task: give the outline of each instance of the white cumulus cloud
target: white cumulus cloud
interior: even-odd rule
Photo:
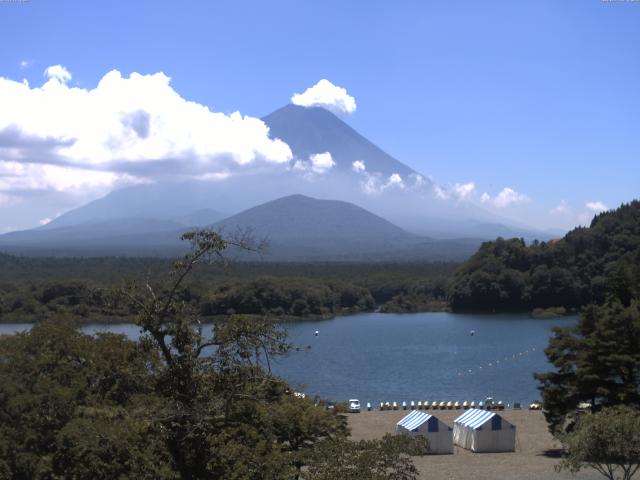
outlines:
[[[366,167],[365,162],[360,160],[357,160],[352,163],[352,170],[357,173],[361,173],[365,171]]]
[[[475,182],[470,182],[463,184],[456,183],[454,186],[454,191],[458,199],[465,199],[471,195],[472,195],[475,190]]]
[[[398,173],[392,173],[394,174],[390,175],[387,183],[387,188],[391,186],[398,186],[402,187],[404,186],[402,178]]]
[[[207,106],[185,99],[170,86],[170,78],[162,73],[145,75],[133,72],[128,78],[115,70],[106,74],[93,89],[70,87],[71,73],[62,65],[54,65],[44,70],[48,80],[40,87],[31,88],[27,83],[0,77],[0,193],[8,195],[17,190],[45,190],[64,191],[80,189],[103,192],[117,185],[152,181],[159,178],[172,177],[219,179],[232,174],[248,170],[255,164],[286,168],[292,158],[291,148],[281,140],[269,138],[269,128],[259,119],[235,112],[228,115],[210,110]]]
[[[429,184],[423,175],[413,173],[409,175],[409,178],[413,180],[413,185],[412,183],[411,188],[418,190],[421,189],[427,185]]]
[[[434,194],[437,198],[445,200],[449,199],[464,200],[468,200],[473,196],[476,187],[474,182],[470,182],[466,183],[456,183],[452,185],[444,186],[435,184],[433,188],[434,190]]]
[[[313,172],[318,174],[322,174],[326,172],[335,166],[335,162],[329,152],[315,154],[310,156],[311,168]]]
[[[406,185],[401,175],[397,173],[394,173],[385,178],[383,175],[378,172],[371,174],[364,172],[364,177],[360,184],[363,191],[369,195],[377,195],[394,188],[401,189],[405,189]]]
[[[390,189],[397,189],[410,191],[419,191],[430,185],[431,181],[419,174],[415,173],[410,173],[405,179],[398,173],[393,173],[390,175],[386,176],[380,172],[369,172],[366,168],[365,162],[361,160],[357,160],[352,163],[352,170],[361,177],[360,183],[360,187],[363,192],[369,195],[378,195]]]
[[[311,179],[318,175],[324,174],[336,165],[336,162],[334,161],[330,152],[324,152],[310,155],[308,160],[296,160],[292,167],[294,171],[302,172],[307,179]]]
[[[139,183],[140,181],[128,175],[119,175],[111,172],[87,170],[71,167],[47,164],[24,163],[13,161],[0,161],[0,191],[13,191],[46,190],[64,192],[86,193],[90,190],[97,189],[101,191],[102,187],[117,185],[121,179],[124,183]]]
[[[603,202],[599,201],[591,201],[593,202],[588,202],[585,204],[586,208],[595,213],[600,213],[609,209]]]
[[[506,187],[493,198],[485,191],[480,198],[481,202],[490,204],[497,208],[505,208],[514,205],[524,204],[532,201],[527,195],[518,192],[509,187]]]
[[[354,98],[348,94],[346,89],[335,85],[326,79],[322,79],[303,93],[295,93],[291,98],[291,102],[296,105],[307,107],[319,106],[336,113],[349,115],[356,111],[356,102]]]
[[[57,80],[62,83],[66,83],[72,79],[71,73],[63,66],[58,64],[59,65],[50,66],[45,69],[44,74],[47,78]]]
[[[442,199],[446,199],[450,198],[450,194],[448,190],[441,186],[435,183],[434,188],[434,193],[436,197],[437,198]]]

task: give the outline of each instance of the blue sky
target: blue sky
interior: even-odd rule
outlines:
[[[473,184],[476,201],[486,192],[492,199],[507,187],[529,199],[502,211],[503,215],[543,227],[566,227],[577,223],[603,206],[614,207],[639,196],[640,170],[640,2],[572,1],[348,1],[291,1],[89,2],[32,0],[0,3],[0,76],[40,87],[44,82],[43,72],[48,66],[61,64],[74,75],[69,84],[91,90],[108,71],[166,74],[178,95],[222,113],[237,111],[258,118],[289,102],[292,93],[302,91],[324,78],[346,89],[357,102],[357,111],[346,120],[362,134],[406,164],[444,184]],[[0,205],[0,227],[7,229],[20,222],[8,213],[9,209],[35,219],[42,205],[25,199]],[[72,200],[55,208],[71,207]],[[86,191],[76,201],[91,197]]]

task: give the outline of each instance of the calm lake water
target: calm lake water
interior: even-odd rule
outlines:
[[[326,320],[285,323],[291,341],[302,349],[276,361],[272,368],[291,383],[310,394],[336,400],[358,398],[363,402],[426,400],[482,400],[489,395],[508,404],[518,401],[524,404],[539,398],[533,373],[547,371],[550,367],[544,354],[553,326],[568,326],[576,323],[575,317],[547,320],[532,319],[525,315],[503,314],[484,315],[439,313],[399,314],[366,313]],[[89,333],[106,330],[136,338],[140,335],[136,325],[87,325],[82,329]],[[28,324],[0,324],[0,333],[10,333],[30,328]]]

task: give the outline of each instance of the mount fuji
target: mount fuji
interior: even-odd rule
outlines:
[[[390,257],[408,259],[414,257],[425,259],[461,258],[469,255],[482,240],[503,236],[545,239],[550,235],[519,225],[512,225],[476,204],[439,194],[443,189],[429,178],[386,153],[331,112],[322,108],[286,105],[263,118],[272,138],[278,138],[289,144],[294,158],[285,168],[258,170],[215,180],[179,180],[137,185],[115,190],[104,197],[65,213],[46,225],[30,230],[10,233],[0,236],[0,249],[12,252],[59,254],[130,254],[172,252],[180,246],[175,242],[180,232],[193,227],[230,224],[234,216],[260,205],[269,206],[263,212],[272,224],[267,227],[257,214],[244,215],[243,226],[248,226],[246,219],[251,218],[282,247],[274,246],[274,259],[290,259],[286,252],[296,251],[295,260],[305,260],[304,249],[313,237],[307,224],[295,229],[286,214],[274,215],[273,210],[299,203],[295,211],[298,215],[306,208],[312,223],[320,204],[303,200],[307,198],[337,202],[332,212],[340,226],[339,232],[324,220],[326,238],[336,238],[336,244],[330,249],[315,249],[311,257],[316,260],[335,259],[347,260],[359,249],[346,247],[346,237],[350,245],[363,244],[363,252],[394,251]],[[370,220],[374,217],[403,233],[392,240],[387,236],[377,245],[372,244],[371,231],[362,228],[366,223],[341,219],[337,204],[345,211],[355,209]],[[441,254],[442,241],[452,246],[446,255]],[[288,232],[286,237],[272,234],[280,231]],[[285,203],[272,202],[287,196]],[[341,240],[345,251],[339,252]]]

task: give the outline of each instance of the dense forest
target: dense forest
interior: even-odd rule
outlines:
[[[634,201],[617,209],[597,215],[592,221],[589,228],[576,228],[560,240],[547,242],[535,242],[527,246],[523,240],[516,239],[506,240],[499,237],[496,241],[484,243],[476,254],[458,269],[450,287],[449,301],[452,309],[457,311],[470,310],[530,310],[534,308],[562,307],[574,310],[590,303],[602,304],[607,298],[614,296],[626,303],[633,297],[637,297],[640,286],[640,201]]]
[[[185,284],[181,291],[182,300],[198,307],[202,316],[226,315],[232,313],[306,318],[311,317],[327,317],[379,308],[383,311],[420,311],[446,308],[447,285],[457,265],[448,263],[387,264],[323,263],[300,264],[293,263],[238,262],[225,265],[202,265]],[[115,292],[124,285],[123,278],[135,283],[145,283],[164,274],[171,266],[171,262],[162,259],[102,258],[35,258],[0,255],[0,322],[31,321],[62,315],[70,315],[84,321],[128,321],[132,315],[129,307],[123,304]]]

